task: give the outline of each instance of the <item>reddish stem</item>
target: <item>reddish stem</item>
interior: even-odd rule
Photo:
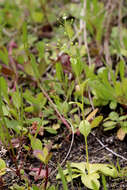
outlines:
[[[41,162],[40,167],[38,173],[38,177],[40,174],[42,169],[42,165],[43,165]]]
[[[57,114],[60,119],[69,130],[71,130],[70,126],[66,120],[60,113],[57,109],[55,105],[52,100],[47,93],[43,88],[39,82],[39,84],[40,88],[44,95],[49,101]]]
[[[45,179],[44,190],[46,190],[47,185],[48,181],[49,172],[48,169],[48,165],[46,165],[45,168],[46,172]]]
[[[4,182],[3,181],[2,177],[0,177],[0,190],[2,188],[3,189]]]

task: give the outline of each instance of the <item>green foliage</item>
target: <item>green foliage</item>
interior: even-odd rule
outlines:
[[[50,153],[51,145],[52,144],[48,145],[47,145],[43,148],[42,142],[37,138],[36,137],[35,135],[33,138],[33,136],[29,134],[29,136],[31,143],[31,148],[32,146],[34,156],[37,158],[46,165],[47,165],[52,156],[52,153]]]
[[[91,128],[93,128],[98,127],[100,123],[103,119],[103,116],[98,116],[96,117],[95,117],[91,123]]]
[[[46,165],[47,165],[52,156],[52,153],[49,153],[48,148],[46,147],[44,147],[42,151],[40,150],[34,150],[34,156],[37,158]],[[38,148],[39,148],[39,147],[38,146]]]
[[[38,138],[32,137],[30,134],[29,137],[31,141],[31,145],[33,150],[40,150],[41,152],[42,148],[42,143]]]
[[[107,164],[89,164],[89,174],[87,174],[86,170],[88,170],[88,167],[86,162],[74,163],[73,162],[69,164],[72,170],[72,175],[70,178],[68,169],[65,169],[63,172],[64,176],[65,176],[67,181],[70,182],[72,177],[72,179],[74,179],[80,177],[81,177],[81,180],[84,185],[85,186],[90,189],[94,189],[95,185],[98,190],[100,187],[100,181],[99,183],[100,174],[102,174],[106,176],[109,176],[115,178],[118,176],[118,172],[116,168],[114,166]],[[60,179],[61,176],[58,173],[57,178],[58,179]]]
[[[42,12],[40,11],[35,11],[33,12],[32,13],[32,18],[34,22],[38,23],[42,23],[42,22],[44,18],[44,16]]]
[[[80,58],[81,57],[77,58],[71,58],[71,63],[72,69],[73,71],[76,76],[76,77],[80,77],[81,74],[83,70],[83,63]]]
[[[20,186],[17,184],[15,184],[9,188],[12,190],[25,190],[26,187],[24,186]]]
[[[83,134],[85,137],[86,139],[91,131],[91,127],[90,123],[86,120],[84,120],[82,121],[81,122],[79,126],[79,129],[82,135]]]
[[[13,141],[19,139],[19,150],[16,146],[16,152],[22,151],[22,142],[27,154],[23,163],[32,148],[34,156],[46,165],[47,165],[52,156],[50,152],[51,147],[42,144],[50,140],[50,135],[57,135],[55,140],[56,142],[60,132],[65,129],[60,120],[60,115],[66,121],[70,121],[74,128],[76,134],[80,133],[85,137],[86,154],[87,162],[79,163],[72,163],[67,165],[67,169],[63,171],[59,165],[59,177],[61,178],[64,190],[68,189],[67,182],[71,181],[75,178],[80,177],[83,184],[87,187],[95,190],[100,188],[100,175],[102,175],[102,184],[104,189],[107,189],[105,176],[116,177],[126,174],[126,169],[119,173],[113,166],[105,164],[89,164],[87,140],[91,131],[95,128],[99,126],[103,119],[102,113],[95,117],[96,113],[96,108],[91,113],[92,107],[109,105],[110,109],[112,110],[103,122],[104,130],[110,130],[118,126],[117,136],[122,133],[127,134],[127,125],[124,107],[127,107],[127,87],[126,66],[125,62],[127,55],[127,30],[123,21],[126,11],[126,7],[122,8],[121,22],[117,11],[112,12],[110,20],[113,24],[112,16],[119,19],[119,27],[115,22],[115,26],[109,28],[105,25],[108,18],[104,3],[97,0],[87,0],[86,5],[85,17],[83,14],[84,8],[83,1],[76,3],[66,0],[58,2],[56,1],[36,0],[14,1],[2,0],[0,3],[0,95],[0,140],[3,146],[4,144],[12,154],[13,159],[16,163],[17,156],[13,148]],[[108,65],[105,61],[106,54],[102,52],[105,41],[106,29],[110,33],[108,37],[109,53],[113,61],[113,65]],[[9,188],[22,190],[26,189],[37,190],[43,189],[25,180],[22,186],[15,184]],[[1,158],[0,163],[2,168],[1,176],[5,174],[6,167],[5,163]],[[50,186],[48,183],[47,190],[56,190],[60,187]],[[87,42],[89,51],[89,55],[86,46],[84,35],[85,31],[87,34]],[[68,60],[62,60],[61,53],[68,55]],[[93,64],[87,64],[90,55]],[[106,66],[99,67],[97,62],[101,62]],[[21,170],[23,176],[25,179],[25,170]],[[57,142],[53,147],[60,146]],[[40,92],[42,87],[46,92]],[[29,137],[30,144],[26,141]],[[119,104],[121,112],[118,112]],[[16,169],[19,167],[17,161]],[[18,168],[15,172],[19,174]],[[64,137],[64,133],[59,135]],[[72,188],[73,190],[73,183],[71,183]],[[120,27],[121,31],[119,35]]]
[[[48,190],[58,190],[58,188],[53,185],[49,187]]]
[[[69,38],[71,40],[74,34],[74,32],[71,26],[71,22],[69,22],[65,20],[65,25],[64,23],[65,31],[65,32]]]
[[[87,26],[87,27],[89,31],[93,36],[96,40],[96,42],[100,44],[103,36],[104,28],[104,21],[105,17],[104,19],[105,14],[104,5],[103,3],[98,1],[99,0],[93,0],[91,1],[87,1],[87,7],[86,11],[87,10],[85,19]]]
[[[126,105],[127,101],[127,95],[126,97],[127,91],[126,85],[127,80],[125,77],[124,67],[124,62],[122,61],[120,61],[117,67],[118,68],[115,73],[115,75],[113,70],[108,68],[109,67],[103,67],[98,70],[98,74],[96,75],[95,75],[93,70],[91,73],[91,68],[85,67],[87,68],[86,72],[87,76],[89,79],[88,84],[90,87],[94,96],[93,98],[93,102],[95,106],[107,105],[110,101],[115,103],[114,104],[116,105],[116,103],[119,103],[123,105]],[[120,81],[117,80],[118,74],[120,74]],[[109,80],[109,77],[111,77],[111,80]]]
[[[38,80],[40,78],[40,74],[38,70],[37,64],[35,58],[33,54],[31,54],[30,57],[30,61],[33,71],[34,77]]]
[[[4,51],[0,50],[0,58],[3,62],[4,64],[8,65],[9,62],[8,53],[7,49],[4,47],[3,46],[3,50]]]
[[[0,77],[1,89],[1,93],[2,99],[3,97],[5,101],[9,104],[10,104],[9,98],[8,95],[8,85],[6,81],[3,77]]]
[[[6,172],[6,165],[4,160],[2,159],[0,159],[0,177],[4,175]]]
[[[17,87],[17,91],[13,92],[12,95],[12,100],[14,105],[17,110],[19,110],[21,107],[21,93],[20,93],[18,88]]]
[[[8,129],[13,129],[13,131],[17,132],[15,133],[21,135],[21,133],[22,131],[25,135],[27,133],[27,129],[21,125],[21,122],[17,120],[10,120],[7,118],[5,118],[5,122]]]
[[[102,182],[104,190],[108,190],[106,186],[106,179],[104,175],[102,173]]]
[[[59,175],[62,181],[63,187],[64,190],[68,190],[67,184],[64,173],[60,165],[58,168]]]
[[[56,63],[56,76],[57,78],[61,83],[64,79],[64,75],[62,67],[60,63]]]
[[[127,121],[126,123],[127,116],[126,115],[118,116],[120,115],[116,112],[110,112],[108,117],[106,118],[105,119],[103,124],[104,128],[105,131],[110,130],[114,128],[119,126],[125,130],[123,131],[126,131],[127,132],[126,130],[127,126]]]

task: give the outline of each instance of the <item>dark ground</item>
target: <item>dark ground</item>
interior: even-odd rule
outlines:
[[[96,137],[107,147],[111,149],[111,150],[124,157],[127,158],[127,138],[125,138],[122,142],[118,140],[115,134],[115,131],[111,132],[112,131],[104,132],[99,129],[94,130],[95,137],[91,134],[89,135],[88,142],[89,159],[90,163],[109,163],[114,164],[117,168],[118,163],[121,168],[126,167],[127,163],[124,159],[118,158],[110,152],[108,151],[99,144],[96,138]],[[71,135],[69,139],[67,139],[66,135],[68,132],[66,131],[63,136],[63,132],[56,137],[52,137],[52,142],[61,144],[61,147],[57,149],[59,150],[54,149],[52,158],[49,163],[49,167],[51,170],[50,174],[51,176],[49,181],[53,184],[57,185],[58,181],[56,181],[56,177],[57,171],[54,173],[57,167],[57,163],[62,163],[69,149],[71,141]],[[79,136],[75,135],[75,137],[71,151],[71,152],[67,160],[71,162],[77,162],[86,161],[85,152],[85,148],[84,139],[82,135]],[[123,190],[127,189],[127,177],[120,178],[114,179],[107,177],[106,176],[107,185],[107,189],[110,190]],[[4,177],[4,189],[6,190],[15,183],[19,184],[19,185],[23,184],[23,181],[19,181],[21,180],[16,176],[14,172],[10,171],[8,171]],[[30,176],[29,175],[29,169],[27,169],[31,166],[32,168],[39,167],[40,162],[36,159],[31,156],[32,157],[28,156],[26,160],[25,167],[25,171],[28,176],[29,176],[30,182],[30,183],[34,182],[34,178]],[[5,160],[9,167],[13,168],[13,166],[10,158],[7,152],[3,154],[3,149],[1,152],[1,157]],[[81,187],[82,190],[88,189],[81,185],[80,179],[76,179],[78,180],[74,180],[74,184],[75,190],[78,190],[78,187]],[[61,185],[61,182],[59,182],[59,189],[62,189]],[[20,157],[20,153],[18,162],[21,163]],[[69,190],[71,190],[71,185],[69,185]],[[39,182],[40,181],[35,182],[38,184]],[[63,169],[65,164],[64,162],[63,167]],[[100,189],[103,190],[103,188]]]

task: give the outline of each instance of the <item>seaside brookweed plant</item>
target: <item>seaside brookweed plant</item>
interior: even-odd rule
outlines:
[[[88,155],[88,151],[87,138],[89,134],[91,131],[91,124],[86,120],[81,121],[81,122],[79,126],[80,133],[84,136],[85,140],[86,154],[86,162],[82,162],[76,163],[72,162],[70,163],[70,167],[72,171],[71,177],[69,174],[69,170],[67,169],[63,170],[63,172],[65,176],[67,181],[69,182],[74,179],[80,177],[83,184],[90,189],[100,189],[100,183],[99,179],[101,174],[115,178],[118,177],[118,172],[116,168],[112,165],[108,164],[99,164],[95,163],[93,164],[89,163]],[[58,174],[56,178],[59,179],[60,179],[60,175]]]

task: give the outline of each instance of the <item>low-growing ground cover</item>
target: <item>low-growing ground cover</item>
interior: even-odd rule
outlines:
[[[61,189],[66,190],[92,189],[96,190],[101,189],[127,189],[127,169],[126,165],[127,161],[127,141],[126,137],[127,129],[127,69],[126,65],[127,49],[127,36],[126,19],[127,1],[113,1],[85,0],[81,1],[67,0],[60,1],[30,0],[20,1],[22,0],[10,1],[2,0],[0,3],[0,105],[0,189],[22,190],[26,189],[35,190],[57,190]]]

